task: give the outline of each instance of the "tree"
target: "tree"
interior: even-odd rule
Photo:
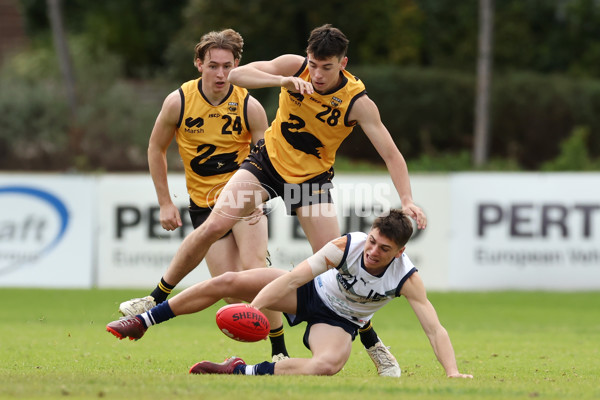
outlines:
[[[490,129],[489,106],[492,75],[493,23],[493,0],[479,0],[479,21],[480,25],[479,32],[479,50],[477,64],[477,82],[475,112],[475,124],[473,158],[475,167],[481,167],[487,162],[488,154],[488,138]]]
[[[63,77],[64,85],[70,111],[69,138],[69,148],[71,155],[76,156],[80,154],[81,131],[77,125],[77,113],[78,105],[76,89],[76,81],[72,62],[67,41],[62,17],[61,0],[47,0],[48,11],[54,43],[58,58],[60,69]]]

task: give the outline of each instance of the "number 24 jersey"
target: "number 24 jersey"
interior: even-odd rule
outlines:
[[[249,97],[248,91],[243,88],[231,85],[228,93],[220,104],[212,105],[203,95],[201,87],[201,78],[184,83],[179,90],[182,103],[181,113],[176,131],[176,139],[184,166],[188,192],[193,202],[200,207],[208,207],[213,206],[220,191],[235,172],[249,153],[251,138],[251,134],[247,119],[247,104]]]

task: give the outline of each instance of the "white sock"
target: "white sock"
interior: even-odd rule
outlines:
[[[146,322],[146,327],[149,327],[155,324],[153,319],[150,314],[150,311],[147,311],[140,315],[144,320],[145,324]]]

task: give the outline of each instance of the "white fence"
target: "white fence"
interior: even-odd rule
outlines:
[[[429,290],[498,290],[502,289],[543,290],[600,290],[600,173],[578,174],[573,173],[533,174],[460,173],[445,175],[412,175],[412,186],[414,199],[428,215],[429,226],[411,239],[406,252],[417,266]],[[182,228],[174,232],[166,232],[160,227],[155,193],[149,174],[89,176],[48,174],[0,174],[0,286],[20,287],[83,288],[135,287],[151,289],[162,276],[182,239],[192,229],[186,211],[188,200],[183,175],[169,176],[171,191],[185,221]],[[385,208],[401,206],[388,175],[350,175],[338,174],[334,180],[334,197],[342,232],[368,229],[377,212]],[[286,215],[282,201],[276,199],[269,202],[274,209],[269,219],[269,248],[274,266],[288,269],[309,255],[310,248],[296,219]],[[184,287],[209,277],[206,267],[202,264],[179,285]]]

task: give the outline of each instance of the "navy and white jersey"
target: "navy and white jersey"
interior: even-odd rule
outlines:
[[[361,326],[365,325],[372,317],[375,312],[394,298],[400,296],[400,291],[405,281],[417,270],[405,253],[398,258],[394,258],[386,270],[379,276],[374,276],[365,270],[363,259],[363,251],[368,235],[362,232],[355,232],[346,235],[348,239],[343,257],[340,265],[317,276],[314,280],[316,290],[325,305],[339,315]]]

